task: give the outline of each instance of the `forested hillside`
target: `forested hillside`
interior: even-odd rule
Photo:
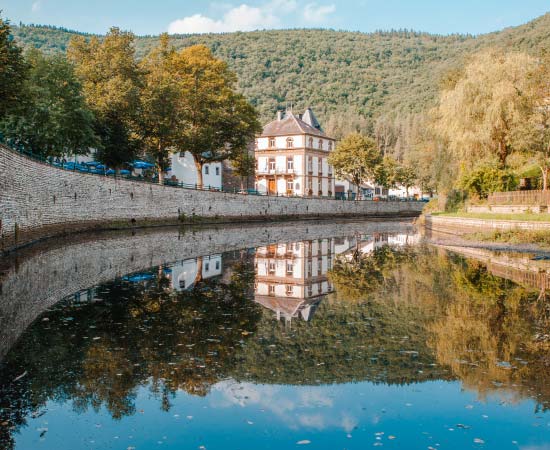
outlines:
[[[324,30],[285,30],[185,36],[174,36],[171,41],[179,48],[199,43],[207,45],[238,74],[239,88],[259,110],[263,121],[271,120],[277,107],[283,107],[291,101],[298,110],[311,104],[327,129],[340,135],[356,127],[367,131],[379,116],[402,116],[421,111],[432,105],[437,97],[440,80],[446,72],[460,66],[469,55],[488,47],[497,47],[520,50],[535,54],[550,46],[550,13],[524,25],[477,37],[457,35],[441,36],[405,31],[365,33]],[[47,52],[64,51],[74,31],[40,26],[14,26],[13,31],[17,40],[27,47],[37,47]],[[146,54],[158,41],[157,37],[146,36],[136,39],[138,57]]]

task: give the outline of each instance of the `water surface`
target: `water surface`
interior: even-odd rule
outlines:
[[[513,255],[429,246],[409,225],[367,224],[249,231],[250,242],[263,245],[243,246],[237,238],[247,231],[217,230],[209,235],[178,232],[106,237],[92,242],[60,246],[20,259],[4,277],[0,299],[4,347],[0,364],[0,448],[21,449],[277,449],[294,448],[327,449],[403,448],[412,449],[550,449],[550,402],[549,312],[545,289],[547,261],[531,261],[532,255]]]

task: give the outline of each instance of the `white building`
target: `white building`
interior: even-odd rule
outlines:
[[[265,307],[274,311],[278,320],[283,319],[289,323],[294,317],[309,321],[323,297],[332,291],[332,286],[328,280],[327,273],[332,268],[334,253],[334,238],[274,245],[257,248],[255,259],[256,274],[255,291],[255,301]]]
[[[265,126],[262,133],[256,140],[255,150],[256,168],[256,190],[273,195],[304,196],[325,196],[332,197],[335,191],[334,187],[333,168],[328,163],[328,156],[335,146],[335,140],[324,133],[312,110],[308,108],[304,114],[295,115],[292,111],[278,112],[277,120],[271,122]]]
[[[198,184],[198,179],[197,170],[194,158],[192,154],[188,152],[178,152],[171,155],[171,169],[166,176],[167,179],[173,179],[190,186],[194,186]],[[207,188],[222,189],[222,162],[212,162],[204,165],[202,169],[203,183],[203,188]]]
[[[172,288],[177,291],[187,290],[192,288],[196,283],[202,280],[211,278],[222,275],[223,268],[222,265],[222,255],[212,255],[210,256],[188,259],[176,263],[171,266],[171,276],[170,274]]]

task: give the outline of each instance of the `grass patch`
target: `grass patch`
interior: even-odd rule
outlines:
[[[452,213],[440,212],[431,214],[435,216],[467,218],[480,219],[495,220],[510,220],[527,221],[546,222],[550,222],[550,214],[546,213],[539,214],[535,213],[511,213],[507,214],[499,213],[486,213],[464,212],[454,212]]]
[[[511,244],[535,244],[546,248],[550,247],[550,231],[546,231],[538,230],[534,231],[528,230],[513,230],[499,231],[481,232],[464,235],[462,237],[469,240],[485,242],[497,242]]]

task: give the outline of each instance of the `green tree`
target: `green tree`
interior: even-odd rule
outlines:
[[[534,159],[541,171],[543,184],[543,190],[548,190],[548,177],[550,170],[550,54],[544,52],[539,59],[537,64],[528,77],[528,94],[529,101],[527,105],[528,120],[519,125],[518,135],[529,143],[529,150],[534,155]]]
[[[535,59],[523,53],[511,53],[505,54],[493,51],[477,54],[466,67],[462,77],[449,84],[450,88],[442,91],[440,98],[437,127],[442,136],[447,139],[457,158],[466,158],[470,163],[475,162],[481,157],[496,156],[503,168],[506,164],[507,158],[512,151],[521,149],[523,142],[516,140],[515,128],[526,119],[525,106],[527,87],[526,82],[528,73],[534,67]]]
[[[76,72],[82,82],[84,95],[89,106],[96,116],[96,129],[101,141],[101,150],[98,154],[98,159],[116,169],[135,158],[140,144],[137,133],[137,116],[139,112],[142,75],[135,58],[134,35],[128,32],[123,32],[116,28],[112,28],[102,40],[94,36],[88,40],[82,36],[77,36],[71,39],[67,51],[68,59],[74,63]]]
[[[474,195],[480,198],[486,198],[490,193],[500,191],[510,191],[516,189],[518,185],[518,181],[510,169],[503,169],[497,164],[485,163],[469,171],[464,172],[458,182],[459,187],[467,191],[470,195]]]
[[[370,138],[357,133],[354,133],[347,136],[341,141],[333,152],[329,156],[329,164],[333,166],[336,174],[339,177],[348,179],[359,188],[357,198],[360,199],[360,185],[366,181],[374,179],[376,174],[376,169],[382,161],[382,156],[374,140]]]
[[[250,152],[247,147],[240,152],[232,157],[231,161],[231,165],[235,174],[241,178],[241,190],[245,189],[244,188],[244,180],[249,177],[254,176],[255,172],[255,157]]]
[[[23,147],[43,156],[57,156],[89,153],[89,149],[98,143],[93,127],[93,116],[86,104],[82,92],[81,85],[75,75],[73,67],[62,55],[46,57],[37,50],[30,50],[26,58],[29,65],[29,75],[23,86],[23,94],[19,107],[7,115],[2,124],[3,133],[14,145]]]
[[[169,150],[177,146],[179,136],[185,132],[186,121],[182,109],[183,97],[178,85],[179,75],[175,69],[176,51],[170,46],[168,35],[163,33],[158,47],[154,48],[143,60],[141,64],[141,70],[145,73],[143,87],[141,94],[141,109],[139,120],[145,150],[154,157],[160,175],[167,169]],[[159,185],[163,183],[162,176],[158,176]]]
[[[20,100],[20,96],[27,73],[27,66],[22,55],[22,51],[20,47],[16,45],[11,34],[11,29],[9,21],[5,20],[0,17],[0,119],[17,106]]]
[[[395,180],[397,185],[403,186],[406,190],[406,195],[408,199],[409,193],[409,189],[415,185],[417,181],[417,175],[415,169],[409,165],[402,165],[397,168],[395,176]]]
[[[233,89],[237,78],[229,69],[226,63],[214,57],[208,48],[199,44],[178,52],[174,66],[179,78],[178,85],[181,91],[183,101],[182,110],[187,125],[179,137],[178,151],[189,151],[194,157],[198,175],[198,185],[202,186],[202,168],[205,163],[237,158],[246,148],[257,132],[261,130],[256,110],[239,94]]]

